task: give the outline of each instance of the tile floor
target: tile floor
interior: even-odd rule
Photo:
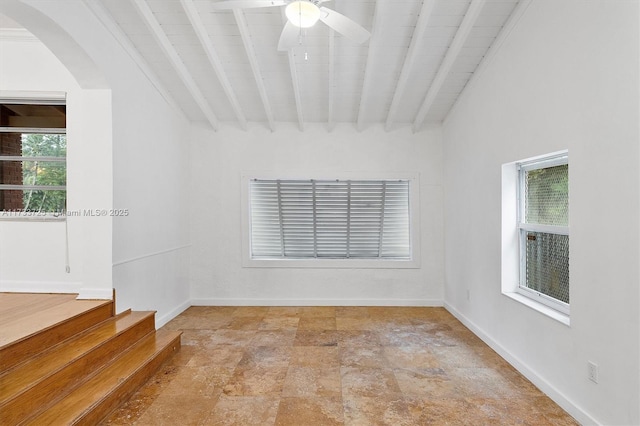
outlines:
[[[579,424],[523,377],[443,308],[349,307],[191,307],[164,327],[183,331],[181,351],[126,403],[102,423],[109,425],[391,425],[574,425]]]

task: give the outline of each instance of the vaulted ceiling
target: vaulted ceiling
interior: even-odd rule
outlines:
[[[324,123],[330,131],[336,123],[351,123],[361,130],[372,124],[383,124],[387,130],[409,125],[417,132],[426,124],[443,120],[486,57],[491,53],[529,0],[332,0],[322,5],[341,13],[371,32],[371,37],[360,45],[321,23],[300,32],[299,45],[288,51],[277,51],[280,34],[287,20],[283,7],[220,10],[216,5],[220,0],[86,0],[85,2],[136,60],[165,97],[181,109],[190,120],[209,122],[214,129],[229,125],[246,129],[248,123],[258,123],[275,131],[279,122],[294,122],[303,130],[306,123]]]

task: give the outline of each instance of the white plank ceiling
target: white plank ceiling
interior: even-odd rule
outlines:
[[[351,123],[360,130],[375,124],[383,124],[387,130],[409,125],[417,132],[427,123],[442,122],[491,48],[516,18],[527,0],[337,0],[322,4],[350,18],[371,32],[371,38],[360,46],[320,22],[303,32],[302,44],[289,52],[280,52],[277,48],[279,37],[286,20],[282,7],[235,10],[219,10],[214,7],[215,0],[85,0],[91,9],[130,52],[140,66],[168,100],[179,107],[191,121],[207,121],[215,130],[221,126],[247,127],[247,123],[257,123],[275,131],[279,122],[294,122],[303,131],[307,123],[324,123],[329,131],[338,123]]]

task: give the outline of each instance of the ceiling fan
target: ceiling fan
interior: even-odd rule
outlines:
[[[359,44],[364,42],[371,36],[370,32],[349,18],[333,10],[319,5],[331,0],[225,0],[212,3],[213,7],[220,10],[258,8],[269,7],[286,6],[285,11],[287,21],[281,34],[278,45],[278,51],[286,51],[296,46],[300,41],[301,29],[312,27],[319,20],[337,32]]]

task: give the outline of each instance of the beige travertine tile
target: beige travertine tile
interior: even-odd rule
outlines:
[[[341,366],[351,367],[389,368],[391,365],[384,353],[384,348],[381,346],[368,346],[364,347],[360,346],[346,346],[340,348]]]
[[[312,330],[298,330],[296,336],[294,343],[294,346],[322,346],[329,347],[338,345],[339,335],[338,331],[334,330],[322,330],[318,331]]]
[[[280,396],[288,368],[284,367],[246,366],[238,366],[223,389],[223,393],[228,396]]]
[[[402,369],[394,369],[394,373],[399,386],[404,395],[410,397],[422,397],[427,396],[431,398],[444,399],[455,399],[464,397],[459,392],[456,385],[457,383],[449,377],[444,370],[436,368],[432,369],[424,369],[420,370],[414,369],[410,370]]]
[[[288,367],[291,356],[292,348],[287,346],[248,346],[245,350],[242,358],[238,364],[238,367],[257,367],[259,366],[268,368],[271,367]]]
[[[336,307],[336,318],[342,318],[346,317],[351,318],[369,318],[369,311],[368,307],[358,306],[346,306],[344,307]]]
[[[237,316],[239,317],[235,317],[225,326],[223,328],[234,330],[258,330],[262,322],[262,317]]]
[[[298,425],[338,426],[344,424],[344,420],[342,400],[338,397],[318,398],[293,398],[285,397],[281,399],[275,424],[279,426]]]
[[[205,425],[230,426],[263,426],[275,424],[275,420],[280,402],[280,398],[276,396],[230,396],[222,395],[217,402],[206,419],[200,424]]]
[[[357,307],[191,307],[164,327],[183,330],[181,351],[159,369],[157,374],[102,424],[114,425],[292,425],[496,425],[577,425],[577,422],[443,308]]]
[[[371,396],[343,396],[344,415],[345,419],[345,425],[369,425],[374,426],[381,425],[416,426],[421,424],[416,422],[410,411],[409,406],[401,394],[386,394],[375,397]]]
[[[232,315],[234,317],[250,317],[254,318],[259,317],[263,317],[269,313],[269,307],[246,306],[248,307],[240,307],[236,308]]]
[[[368,317],[336,317],[336,326],[338,330],[374,330],[379,326],[367,316]]]
[[[262,320],[258,327],[259,330],[276,330],[280,331],[285,330],[297,330],[298,325],[300,318],[293,316],[265,316]]]
[[[290,363],[291,366],[311,367],[340,367],[340,359],[339,348],[336,346],[294,346],[292,349]]]
[[[391,367],[404,369],[415,370],[427,369],[440,367],[442,365],[442,361],[430,348],[426,347],[399,346],[401,347],[383,347],[383,352]]]
[[[308,398],[315,397],[335,397],[340,398],[342,390],[341,382],[340,367],[326,368],[290,366],[283,386],[282,397]]]
[[[300,318],[319,317],[324,317],[326,318],[331,317],[335,318],[336,314],[336,308],[329,306],[321,306],[317,307],[301,307],[299,312]]]
[[[257,332],[257,330],[254,331],[250,330],[240,330],[221,329],[213,331],[209,338],[209,345],[217,346],[218,345],[233,345],[237,347],[245,347],[253,339]]]
[[[218,398],[201,397],[197,397],[191,394],[171,395],[161,394],[154,402],[140,417],[135,424],[144,425],[168,425],[172,424],[191,425],[195,425],[202,424],[209,415],[217,399]]]
[[[327,330],[336,330],[336,317],[318,317],[312,316],[310,317],[301,317],[298,326],[298,330],[314,330],[318,331]]]
[[[350,367],[346,366],[341,368],[342,387],[343,397],[381,397],[389,395],[395,395],[401,393],[393,370],[384,368]]]
[[[240,348],[233,345],[217,345],[217,346],[203,350],[194,350],[194,352],[186,364],[188,367],[210,366],[208,365],[230,368],[235,368],[243,357],[245,352],[244,348]],[[185,346],[180,349],[180,353],[184,352]]]
[[[300,310],[303,308],[297,307],[282,306],[284,307],[269,307],[268,312],[267,310],[266,318],[273,317],[293,317],[300,318]]]
[[[255,346],[293,346],[296,335],[296,329],[285,329],[283,330],[258,330],[248,345]]]

